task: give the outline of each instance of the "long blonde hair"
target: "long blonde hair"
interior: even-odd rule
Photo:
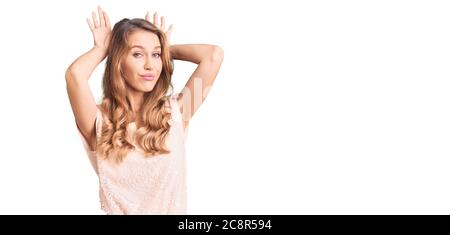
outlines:
[[[106,159],[113,159],[118,162],[122,162],[128,152],[136,148],[126,139],[126,128],[131,121],[132,115],[130,102],[126,92],[127,86],[121,75],[121,62],[124,58],[124,56],[130,49],[127,41],[128,35],[137,30],[143,30],[154,33],[158,36],[161,45],[162,70],[159,78],[151,92],[145,93],[143,102],[142,111],[136,118],[142,119],[142,126],[136,132],[135,140],[137,145],[142,149],[147,157],[161,154],[170,153],[165,144],[165,140],[170,128],[169,121],[171,114],[164,109],[169,96],[165,96],[169,90],[173,93],[173,87],[171,83],[171,78],[173,69],[170,58],[169,47],[165,34],[154,25],[143,19],[129,19],[125,18],[114,25],[109,46],[105,70],[102,82],[103,94],[102,102],[100,108],[102,112],[103,121],[102,130],[97,143],[97,148],[102,157]]]

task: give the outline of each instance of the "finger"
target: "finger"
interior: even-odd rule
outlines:
[[[159,28],[158,15],[157,11],[156,13],[155,11],[154,15],[153,19],[154,17],[153,21],[154,20],[153,24]]]
[[[91,31],[93,31],[94,27],[89,19],[90,18],[86,18],[88,24]]]
[[[170,40],[171,37],[171,34],[173,29],[173,25],[171,24],[168,29],[166,33],[165,32],[167,40],[167,41],[170,45],[171,42],[171,38]]]
[[[173,29],[173,25],[171,24],[168,29],[166,33],[166,34],[169,38],[171,34]]]
[[[96,28],[100,25],[97,24],[99,24],[97,20],[97,18],[95,12],[92,12],[92,19],[94,23],[95,28]]]
[[[112,27],[110,25],[110,21],[108,16],[106,12],[103,12],[104,16],[104,19],[106,27],[108,28]]]
[[[145,16],[145,20],[149,22],[151,22],[150,12],[149,14],[148,10]]]
[[[98,12],[100,23],[99,25],[101,26],[105,26],[104,14],[100,6],[98,6]]]
[[[165,18],[163,15],[161,18],[161,25],[160,30],[164,31],[165,27]]]

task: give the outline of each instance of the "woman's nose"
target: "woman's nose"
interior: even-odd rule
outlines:
[[[144,69],[147,70],[151,70],[152,68],[152,64],[149,59],[148,61],[147,59],[147,61],[144,66]]]

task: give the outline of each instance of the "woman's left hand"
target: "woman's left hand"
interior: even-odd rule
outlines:
[[[153,22],[151,21],[151,17],[148,11],[145,17],[145,18],[148,22],[152,23],[158,28],[165,33],[169,46],[170,44],[170,36],[172,32],[173,28],[173,27],[172,23],[166,31],[165,29],[165,19],[162,15],[159,22],[159,17],[157,12],[154,13],[153,18]]]

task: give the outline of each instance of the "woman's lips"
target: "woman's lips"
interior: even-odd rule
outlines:
[[[148,81],[152,81],[156,78],[153,76],[142,76],[144,80]]]

